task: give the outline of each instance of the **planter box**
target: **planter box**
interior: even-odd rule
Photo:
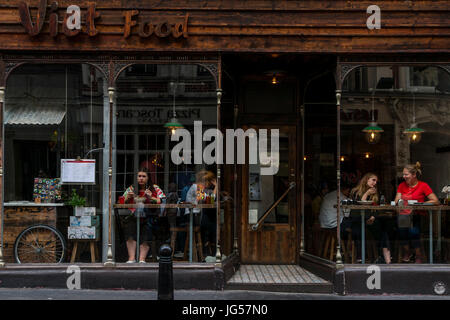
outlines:
[[[99,231],[100,231],[98,227],[93,227],[75,226],[71,226],[69,227],[68,228],[68,239],[86,239],[88,240],[93,239],[97,239],[99,235]]]
[[[70,226],[73,227],[77,226],[86,227],[99,227],[99,217],[97,216],[70,216]]]

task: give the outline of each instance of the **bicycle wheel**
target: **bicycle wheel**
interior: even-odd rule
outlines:
[[[53,227],[45,225],[34,225],[23,230],[16,239],[14,246],[14,258],[17,263],[60,263],[64,261],[66,248],[66,244],[64,238],[60,232]]]

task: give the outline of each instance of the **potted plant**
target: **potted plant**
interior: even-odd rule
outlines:
[[[78,211],[82,211],[84,210],[83,207],[85,206],[86,202],[86,198],[82,197],[80,197],[77,193],[75,189],[72,189],[72,193],[69,199],[66,203],[66,205],[72,206],[74,209],[75,216]]]

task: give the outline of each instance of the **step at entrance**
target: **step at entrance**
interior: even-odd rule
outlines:
[[[288,292],[323,293],[332,293],[333,289],[333,284],[317,276],[303,268],[297,265],[253,265],[242,265],[227,283],[225,289],[242,290],[260,290],[265,291]]]

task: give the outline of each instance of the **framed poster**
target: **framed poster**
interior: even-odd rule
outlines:
[[[96,159],[61,159],[61,184],[95,184],[95,171]]]

